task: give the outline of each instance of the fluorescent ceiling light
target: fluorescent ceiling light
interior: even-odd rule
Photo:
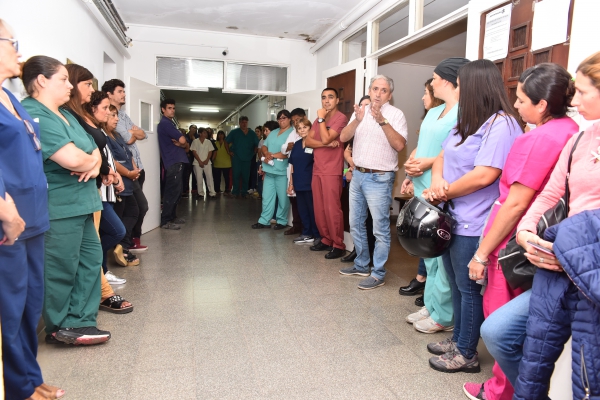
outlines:
[[[191,110],[189,111],[194,112],[213,113],[218,113],[220,109],[212,108],[198,107],[194,107],[189,109]]]

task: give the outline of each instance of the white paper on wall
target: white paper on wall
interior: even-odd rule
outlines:
[[[510,33],[510,27],[512,8],[512,3],[489,13],[486,17],[485,34],[484,39],[483,58],[494,61],[495,60],[507,58]]]
[[[531,51],[535,51],[541,49],[565,42],[567,40],[568,24],[568,16],[570,4],[570,0],[545,0],[535,3],[532,30],[532,40]]]

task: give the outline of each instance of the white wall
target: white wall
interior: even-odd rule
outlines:
[[[126,78],[133,77],[155,85],[156,55],[192,57],[221,60],[250,62],[268,64],[285,64],[290,66],[291,80],[288,84],[289,94],[315,88],[316,57],[309,52],[311,44],[300,40],[295,40],[256,36],[162,27],[154,27],[139,25],[130,25],[129,35],[133,40],[133,47],[130,48],[131,58],[126,64],[125,74]],[[228,55],[223,57],[222,53],[226,46],[229,50]]]
[[[270,119],[269,110],[268,103],[269,105],[269,99],[266,95],[262,100],[258,99],[255,100],[244,108],[239,111],[239,116],[247,116],[249,120],[249,127],[254,130],[255,127],[259,125],[261,126]]]
[[[286,99],[286,107],[290,112],[296,108],[308,109],[308,114],[307,116],[312,123],[317,117],[316,111],[321,108],[321,89],[316,89],[314,90],[298,93],[292,95],[288,95]]]
[[[13,1],[9,0],[0,0],[1,18],[8,22],[13,28],[15,36],[19,41],[19,50],[25,60],[34,55],[47,55],[65,63],[67,58],[89,69],[98,80],[100,86],[104,81],[104,52],[116,63],[117,77],[123,78],[124,66],[124,57],[111,40],[84,3],[80,0],[54,0],[50,1],[30,0]]]
[[[400,170],[397,173],[393,192],[393,196],[398,196],[400,193],[400,187],[405,176],[403,166],[404,163],[417,144],[418,138],[417,132],[422,122],[421,118],[424,112],[424,107],[421,99],[424,92],[424,83],[432,77],[434,67],[428,66],[398,63],[391,63],[378,67],[378,73],[385,75],[393,79],[395,88],[393,95],[392,104],[403,112],[407,120],[408,128],[408,140],[407,145],[403,151],[398,154]]]

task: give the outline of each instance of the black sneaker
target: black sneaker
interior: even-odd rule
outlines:
[[[278,223],[277,224],[273,226],[273,230],[281,230],[287,228],[287,225],[283,225]]]
[[[52,336],[55,334],[47,334],[45,337],[45,342],[46,344],[55,345],[63,345],[68,344],[57,340],[55,336]]]
[[[311,251],[330,251],[334,248],[332,246],[328,246],[321,241],[319,241],[319,243],[312,246],[310,248]]]
[[[103,343],[109,340],[111,336],[109,331],[102,331],[93,326],[89,327],[73,328],[64,328],[53,334],[58,341],[69,344],[80,345],[90,345]]]

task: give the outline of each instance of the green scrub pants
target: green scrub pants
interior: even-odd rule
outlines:
[[[427,272],[427,277],[424,295],[424,300],[425,306],[433,320],[439,324],[446,327],[454,325],[453,316],[453,308],[451,287],[443,264],[442,257],[424,259]]]
[[[50,228],[45,234],[44,293],[43,316],[48,334],[55,332],[62,328],[75,328],[95,326],[101,297],[101,276],[102,248],[93,221],[93,214],[53,220],[50,221]]]
[[[288,183],[286,175],[277,175],[269,173],[265,173],[262,197],[262,212],[258,222],[269,227],[270,222],[275,210],[276,198],[278,201],[278,207],[276,217],[278,224],[287,225],[288,221],[288,215],[290,204],[289,198],[287,195],[287,187]]]
[[[241,160],[234,156],[232,159],[232,174],[233,182],[232,195],[241,195],[245,196],[248,195],[248,190],[250,174],[251,164],[250,160],[246,161]],[[241,179],[241,185],[239,184]]]

